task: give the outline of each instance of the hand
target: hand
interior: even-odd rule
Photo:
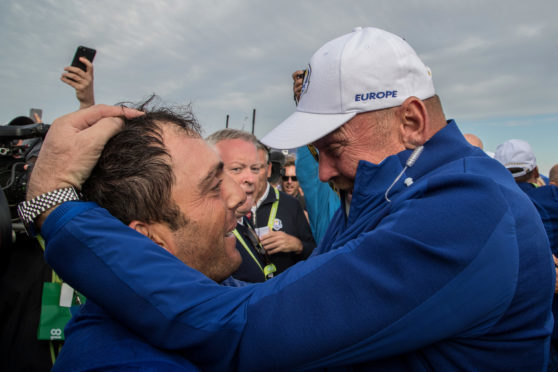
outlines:
[[[305,72],[304,70],[298,70],[294,72],[293,72],[292,76],[293,82],[293,89],[294,99],[297,104],[298,104],[298,100],[299,101],[303,83],[303,78],[300,76],[303,76]]]
[[[302,252],[303,248],[302,242],[297,238],[282,231],[272,231],[267,234],[263,235],[260,239],[262,245],[268,254],[273,254],[281,252],[293,252],[299,254]]]
[[[37,160],[31,174],[27,194],[27,200],[56,189],[71,186],[80,189],[82,184],[89,176],[99,157],[106,142],[122,129],[123,121],[120,117],[133,118],[144,114],[140,111],[114,106],[98,105],[87,109],[78,111],[61,117],[55,120],[49,130],[43,144]],[[38,228],[48,213],[44,213],[37,222]]]
[[[77,98],[80,103],[80,110],[94,105],[94,76],[92,63],[84,57],[80,57],[80,62],[84,63],[86,67],[86,72],[77,67],[69,66],[64,68],[64,72],[61,77],[61,81],[71,86],[75,89]]]

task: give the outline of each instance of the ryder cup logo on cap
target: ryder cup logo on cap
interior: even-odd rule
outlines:
[[[324,45],[312,56],[309,69],[312,73],[306,76],[303,89],[296,112],[280,124],[262,139],[263,143],[273,148],[288,149],[302,146],[315,141],[333,131],[359,113],[399,106],[409,97],[414,96],[422,100],[435,96],[431,73],[407,42],[398,36],[376,28],[357,28],[352,32],[330,41]]]
[[[504,165],[508,169],[509,169],[514,177],[519,177],[524,175],[533,170],[536,166],[536,158],[529,144],[525,141],[517,139],[511,139],[498,146],[496,150],[494,158]]]

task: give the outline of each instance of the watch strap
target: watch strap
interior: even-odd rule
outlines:
[[[76,190],[72,187],[67,187],[65,188],[57,189],[38,196],[30,200],[19,203],[17,210],[20,217],[27,231],[28,235],[35,236],[35,228],[34,223],[37,217],[49,209],[59,204],[61,204],[67,201],[75,200],[79,200],[80,198]]]

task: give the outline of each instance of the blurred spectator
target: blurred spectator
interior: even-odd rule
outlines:
[[[13,139],[7,147],[11,150],[0,158],[2,187],[11,210],[9,214],[11,220],[5,221],[11,224],[9,228],[11,245],[0,247],[0,330],[0,354],[4,370],[9,371],[49,371],[63,341],[39,340],[37,336],[40,322],[42,293],[44,284],[55,280],[56,276],[44,260],[42,247],[38,240],[25,234],[23,230],[14,228],[21,224],[15,209],[18,203],[25,200],[25,191],[31,167],[35,161],[42,142],[41,138]],[[18,116],[9,122],[9,126],[21,126],[35,124],[34,120],[26,116]]]
[[[551,184],[557,186],[558,186],[558,163],[551,168],[551,169],[549,173],[549,184]]]
[[[502,163],[511,173],[518,185],[529,197],[539,213],[547,235],[549,240],[551,249],[554,256],[558,256],[558,188],[551,186],[538,186],[539,173],[535,156],[530,145],[526,141],[515,139],[511,139],[498,146],[495,153],[495,159]],[[555,295],[552,308],[555,320],[553,335],[552,340],[553,347],[551,355],[551,369],[555,371],[558,367],[558,321],[558,297]],[[558,281],[555,286],[558,288]]]
[[[76,97],[80,104],[80,110],[91,106],[95,104],[94,93],[94,71],[92,63],[84,57],[80,57],[79,61],[86,65],[86,72],[77,67],[71,66],[64,67],[64,72],[61,76],[61,81],[69,85],[75,89]]]
[[[303,193],[301,190],[296,174],[295,157],[288,157],[283,168],[282,177],[282,191],[291,196],[297,199],[300,203],[303,209],[306,210],[306,207]]]
[[[257,183],[255,202],[252,212],[252,219],[263,246],[270,255],[277,269],[277,275],[296,263],[308,257],[316,246],[308,221],[299,202],[294,198],[282,191],[278,190],[269,184],[267,176],[271,170],[271,165],[267,148],[253,137],[258,150],[258,158],[262,166]]]
[[[207,137],[206,141],[216,149],[224,164],[224,171],[232,177],[243,190],[247,197],[245,203],[237,209],[238,222],[234,233],[237,239],[236,246],[242,257],[242,265],[231,275],[238,280],[248,282],[262,282],[274,276],[276,271],[274,259],[267,255],[252,224],[250,216],[256,192],[258,178],[261,168],[265,166],[259,162],[253,135],[247,132],[233,129],[225,129],[216,132]]]
[[[282,169],[285,163],[285,155],[280,151],[275,150],[271,150],[269,154],[270,161],[271,165],[271,171],[268,180],[271,185],[280,189],[281,191],[281,184],[282,180],[281,177]]]
[[[472,145],[481,148],[479,149],[484,149],[483,143],[479,137],[473,134],[467,133],[468,134],[464,134],[465,139]]]

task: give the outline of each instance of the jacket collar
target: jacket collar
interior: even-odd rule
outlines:
[[[390,188],[388,197],[392,199],[404,190],[412,186],[406,186],[405,179],[410,177],[414,183],[418,181],[426,174],[442,165],[463,157],[466,153],[476,153],[480,156],[485,156],[481,149],[474,148],[467,143],[454,121],[449,119],[446,126],[439,131],[429,140],[424,145],[424,149],[414,165],[406,170],[395,184],[392,184],[403,170],[412,150],[405,150],[397,154],[388,157],[379,164],[374,164],[363,160],[359,162],[356,175],[348,223],[356,219],[362,210],[369,210],[373,206],[369,204],[379,204],[387,201],[385,197],[386,191]]]

